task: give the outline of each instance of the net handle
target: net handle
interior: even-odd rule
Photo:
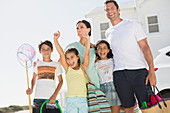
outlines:
[[[27,84],[29,90],[29,83],[28,70],[27,61],[26,64],[26,70],[27,80]],[[29,107],[30,113],[32,113],[31,98],[29,94],[28,97],[29,95]]]

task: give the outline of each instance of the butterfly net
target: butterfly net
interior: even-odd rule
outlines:
[[[26,62],[28,67],[28,68],[32,66],[32,62],[35,55],[36,54],[34,49],[31,45],[27,44],[23,44],[18,48],[17,55],[18,60],[22,66],[26,67]]]

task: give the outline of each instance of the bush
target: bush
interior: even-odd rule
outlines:
[[[5,110],[9,110],[11,109],[7,107],[5,107],[1,109]]]
[[[12,106],[9,106],[11,110],[16,111],[24,110],[23,107],[14,105],[10,105]]]

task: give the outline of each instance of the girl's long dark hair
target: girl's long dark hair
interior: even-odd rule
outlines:
[[[100,40],[96,43],[95,50],[97,51],[98,45],[102,43],[106,44],[108,49],[110,50],[108,54],[107,52],[107,58],[113,58],[112,49],[111,51],[110,44],[105,40]],[[97,56],[100,61],[101,59],[100,57],[97,53],[96,51],[96,56]]]
[[[76,48],[70,48],[66,50],[65,55],[68,53],[73,53],[77,56],[79,56],[79,52],[78,51]],[[79,57],[78,61],[79,67],[80,65],[80,57]]]

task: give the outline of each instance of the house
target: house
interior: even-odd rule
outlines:
[[[123,2],[121,3],[117,0],[120,7],[120,14],[121,18],[126,19],[136,20],[141,23],[141,24],[147,35],[147,39],[151,49],[154,59],[160,53],[157,51],[165,47],[170,46],[170,20],[169,22],[170,16],[170,12],[169,14],[170,9],[169,4],[170,6],[170,0],[132,0],[128,2]],[[101,39],[105,39],[105,32],[109,26],[111,26],[110,22],[109,21],[106,16],[104,9],[104,5],[100,7],[97,7],[87,14],[84,16],[87,18],[91,18],[92,20],[93,28],[92,26],[93,32],[94,42],[96,43],[97,41]],[[163,92],[168,92],[170,99],[170,67],[166,67],[162,68],[160,66],[157,72],[156,72],[158,84],[158,88]],[[169,59],[166,60],[170,60],[170,57]]]

